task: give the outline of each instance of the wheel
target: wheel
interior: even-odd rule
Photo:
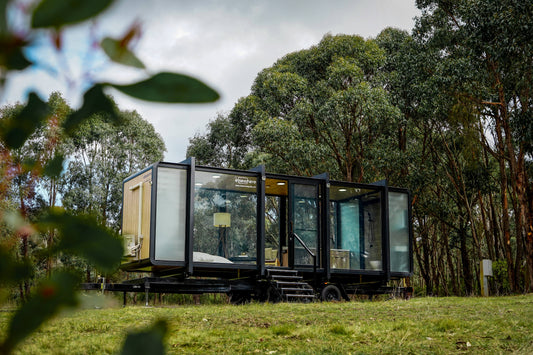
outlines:
[[[334,285],[327,285],[321,292],[321,299],[328,302],[335,301],[340,301],[341,299],[341,293],[338,287]]]

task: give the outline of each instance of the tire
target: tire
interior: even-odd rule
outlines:
[[[327,285],[321,292],[321,300],[323,301],[330,302],[334,301],[337,302],[341,300],[341,293],[338,287],[334,285]]]

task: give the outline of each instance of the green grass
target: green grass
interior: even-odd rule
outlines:
[[[166,343],[168,353],[227,354],[394,354],[443,354],[456,353],[495,354],[506,353],[533,354],[533,295],[493,298],[417,298],[407,301],[402,300],[363,302],[295,304],[251,304],[242,306],[222,305],[193,305],[147,308],[138,306],[134,307],[84,310],[64,315],[48,323],[18,348],[18,354],[73,354],[116,353],[121,346],[127,331],[143,329],[157,319],[167,319],[169,326]],[[4,335],[11,312],[0,312],[0,336]]]

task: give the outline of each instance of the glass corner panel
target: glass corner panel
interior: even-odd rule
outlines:
[[[390,247],[390,268],[391,272],[410,272],[409,247],[409,212],[408,197],[407,193],[395,192],[389,192],[389,225]]]
[[[366,189],[349,186],[331,186],[330,191],[330,268],[335,269],[364,270],[382,270],[382,248],[381,217],[381,202],[379,190]]]
[[[187,185],[187,170],[182,169],[159,167],[157,175],[157,191],[156,218],[155,241],[155,259],[163,261],[185,261],[186,215]]]

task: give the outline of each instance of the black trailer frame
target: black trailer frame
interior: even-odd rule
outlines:
[[[371,185],[330,180],[327,173],[312,177],[302,177],[267,173],[263,165],[247,171],[197,166],[194,157],[180,163],[159,162],[124,180],[124,184],[140,175],[151,174],[149,257],[124,263],[120,268],[133,272],[150,272],[152,276],[116,284],[102,282],[83,284],[82,289],[124,292],[186,293],[226,293],[236,301],[255,299],[264,301],[319,298],[324,299],[348,299],[350,294],[370,294],[400,292],[408,294],[413,291],[408,287],[400,289],[385,286],[391,281],[410,277],[413,269],[411,196],[409,190],[388,186],[385,180]],[[248,238],[246,247],[255,247],[251,254],[229,257],[223,247],[218,246],[219,253],[231,260],[226,263],[197,261],[194,254],[203,251],[196,243],[200,241],[195,223],[195,204],[203,203],[196,194],[217,191],[217,187],[209,188],[207,183],[201,184],[195,178],[209,175],[231,177],[233,193],[240,190],[252,211],[255,207],[255,240]],[[159,199],[168,198],[158,194],[160,169],[178,169],[186,178],[186,188],[175,205],[185,206],[185,224],[178,234],[184,247],[176,261],[158,257],[158,223],[165,223],[157,219]],[[274,265],[268,264],[266,258],[266,228],[265,221],[268,198],[275,203],[278,239],[272,249],[279,257]],[[391,217],[401,221],[401,243],[396,247],[400,254],[391,256],[391,236],[389,221]],[[403,204],[402,216],[390,215],[389,200],[392,196],[400,197]],[[374,264],[370,267],[366,261],[368,245],[373,249]],[[342,223],[342,218],[349,218],[353,228]],[[343,266],[336,265],[333,259],[338,254]],[[391,257],[394,262],[401,261],[401,267],[391,265]],[[343,240],[342,233],[348,235],[350,244]],[[225,191],[223,205],[228,205]],[[219,237],[225,242],[225,233]],[[370,243],[367,239],[379,237]],[[270,232],[270,243],[274,240]],[[216,186],[213,179],[209,184]]]

